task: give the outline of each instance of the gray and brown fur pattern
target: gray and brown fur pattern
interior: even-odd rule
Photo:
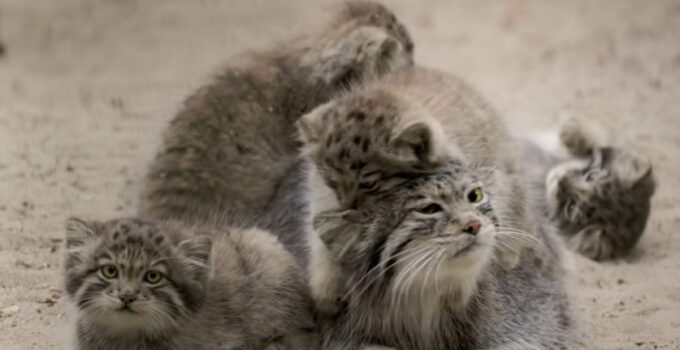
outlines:
[[[528,203],[521,168],[514,143],[502,122],[476,92],[460,81],[440,72],[420,68],[399,71],[319,107],[298,122],[305,145],[304,153],[308,162],[310,273],[311,292],[321,314],[324,349],[356,349],[367,344],[403,349],[565,349],[570,327],[568,303],[563,284],[559,245],[549,228]],[[476,190],[484,192],[484,201],[474,199]]]
[[[187,208],[200,207],[250,218],[260,213],[271,199],[281,179],[292,163],[298,147],[294,123],[300,116],[355,84],[382,75],[399,67],[412,65],[413,44],[407,31],[389,10],[378,3],[367,1],[354,1],[337,5],[332,19],[321,30],[282,44],[269,51],[249,53],[231,61],[213,81],[190,96],[165,131],[163,143],[149,171],[141,207],[145,215],[164,218],[178,218],[197,214],[187,214]]]
[[[568,152],[565,157],[544,142],[523,140],[523,156],[528,179],[532,183],[537,203],[544,203],[545,213],[557,226],[561,235],[565,237],[569,245],[586,257],[599,261],[626,256],[636,245],[645,230],[651,207],[651,200],[656,186],[651,164],[648,160],[622,147],[614,146],[598,133],[596,127],[578,119],[572,118],[563,123],[559,131],[559,141]]]
[[[80,350],[223,349],[316,349],[318,344],[302,270],[274,237],[256,229],[219,230],[208,226],[190,226],[172,221],[152,221],[134,218],[124,218],[103,222],[68,219],[66,231],[65,287],[67,293],[77,309],[77,343]],[[149,273],[162,276],[158,281],[149,279]]]

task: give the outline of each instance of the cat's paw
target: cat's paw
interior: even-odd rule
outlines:
[[[587,157],[591,156],[596,148],[604,146],[606,142],[606,136],[604,130],[600,128],[592,122],[588,122],[580,118],[570,117],[564,119],[560,122],[559,133],[559,137],[561,142],[570,154],[579,157]]]
[[[412,65],[412,53],[407,51],[402,43],[382,29],[375,27],[365,26],[357,29],[336,45],[328,48],[323,52],[323,61],[327,63],[321,68],[325,79],[329,84],[348,86],[360,82],[368,77],[379,76],[403,66]]]

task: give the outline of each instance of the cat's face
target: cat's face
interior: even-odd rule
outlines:
[[[189,314],[200,306],[207,281],[210,241],[206,236],[183,240],[181,234],[168,227],[160,226],[150,222],[134,219],[123,219],[100,223],[69,219],[67,225],[66,290],[79,310],[84,322],[92,322],[114,334],[129,335],[162,335],[175,328],[178,321]]]
[[[617,149],[606,147],[594,150],[590,159],[576,160],[559,165],[548,174],[546,181],[546,194],[552,217],[557,223],[559,228],[568,235],[576,235],[584,230],[613,237],[621,237],[621,244],[633,244],[642,233],[649,214],[650,200],[654,192],[655,185],[650,163]],[[593,259],[602,258],[594,251]],[[626,247],[622,246],[620,250],[625,251]]]
[[[373,281],[387,283],[394,294],[402,294],[416,287],[437,285],[446,288],[448,284],[475,283],[479,272],[489,261],[493,248],[497,222],[488,193],[474,175],[459,165],[450,165],[429,175],[420,175],[406,180],[399,186],[367,195],[351,210],[326,212],[315,216],[313,226],[336,259],[360,276],[378,271],[382,278]]]

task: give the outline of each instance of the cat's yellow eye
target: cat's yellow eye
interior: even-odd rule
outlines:
[[[151,270],[145,273],[144,280],[148,283],[152,284],[156,284],[158,283],[163,279],[163,275],[160,271]]]
[[[100,267],[100,273],[104,278],[109,279],[113,279],[117,277],[118,275],[118,270],[116,266],[111,264],[107,264]]]
[[[470,203],[478,203],[482,201],[484,197],[484,193],[481,188],[482,187],[477,187],[468,193],[467,198]]]

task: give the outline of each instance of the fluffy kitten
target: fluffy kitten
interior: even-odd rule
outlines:
[[[249,53],[231,61],[225,70],[210,84],[201,88],[188,98],[165,132],[162,146],[148,174],[146,190],[142,197],[142,212],[149,216],[166,218],[195,217],[195,212],[187,214],[188,208],[198,207],[209,208],[217,212],[226,211],[250,218],[260,213],[271,199],[279,182],[290,165],[299,145],[296,140],[294,122],[302,115],[355,83],[381,75],[398,67],[412,64],[413,44],[407,31],[389,10],[378,3],[367,1],[354,1],[338,5],[333,20],[324,28],[297,39],[284,43],[269,51]]]
[[[460,81],[439,72],[418,68],[399,71],[318,108],[298,122],[305,145],[305,153],[309,162],[308,179],[311,223],[309,239],[311,248],[310,281],[313,295],[322,312],[323,349],[355,349],[365,344],[377,344],[402,349],[563,349],[569,325],[568,302],[563,286],[559,247],[526,202],[521,173],[514,154],[514,145],[502,123],[477,94]]]
[[[217,230],[205,227],[190,227],[173,221],[159,222],[132,218],[98,222],[69,219],[66,226],[66,291],[78,309],[77,328],[77,347],[82,350],[221,349],[316,349],[318,344],[303,275],[294,260],[273,237],[259,230]]]
[[[523,156],[526,170],[541,203],[545,203],[546,213],[558,227],[559,231],[578,252],[594,260],[605,260],[624,256],[631,251],[643,233],[650,213],[650,202],[655,190],[655,182],[650,162],[624,149],[608,146],[592,127],[579,120],[571,119],[561,127],[559,140],[569,153],[565,156],[560,153],[557,148],[545,143],[548,139],[533,141],[523,140]]]

